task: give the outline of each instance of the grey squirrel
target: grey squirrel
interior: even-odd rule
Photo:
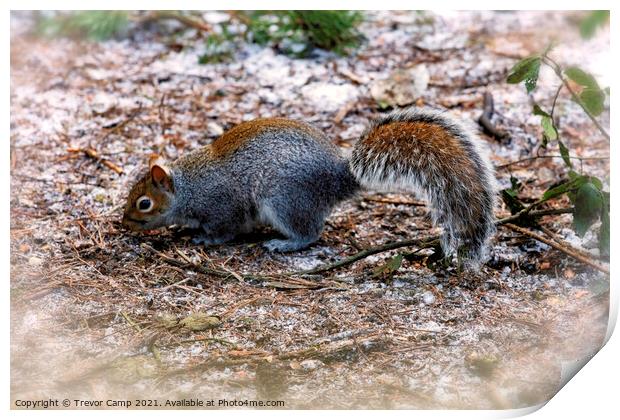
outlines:
[[[185,225],[192,228],[202,228],[205,234],[194,241],[208,245],[224,243],[260,224],[271,226],[286,238],[264,242],[266,249],[280,252],[299,250],[318,240],[326,218],[337,203],[352,196],[363,187],[404,190],[417,193],[429,201],[434,224],[443,226],[441,245],[446,256],[461,248],[469,261],[478,261],[483,257],[487,241],[494,231],[494,206],[496,190],[493,170],[479,139],[464,123],[446,113],[424,108],[411,108],[392,112],[375,120],[368,126],[355,146],[350,161],[342,158],[337,149],[322,132],[307,123],[281,118],[263,118],[242,123],[234,127],[210,144],[183,156],[168,165],[159,158],[150,162],[150,171],[130,190],[122,223],[132,230],[148,230],[171,225]]]

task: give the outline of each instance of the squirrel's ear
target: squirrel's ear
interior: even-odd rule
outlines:
[[[170,171],[161,158],[156,155],[152,155],[149,163],[150,165],[150,169],[151,177],[153,181],[157,186],[166,190],[173,193],[173,188],[172,179],[170,175]]]
[[[149,155],[149,168],[152,168],[154,165],[159,164],[163,164],[165,163],[163,158],[158,154],[157,153],[153,153]]]

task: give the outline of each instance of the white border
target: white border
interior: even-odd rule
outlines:
[[[616,333],[603,349],[542,409],[533,414],[531,418],[543,419],[580,417],[611,418],[611,413],[618,415],[617,397],[620,350],[620,341]],[[313,9],[436,9],[449,10],[466,8],[470,10],[484,9],[557,10],[596,9],[612,9],[612,74],[620,74],[613,47],[618,41],[615,15],[617,11],[613,1],[579,1],[571,0],[543,2],[539,0],[505,1],[471,0],[467,2],[452,0],[441,2],[426,0],[411,2],[388,0],[376,2],[314,0],[311,5]],[[364,411],[343,412],[287,411],[202,411],[184,412],[183,416],[199,418],[212,417],[242,418],[248,416],[263,418],[282,418],[291,416],[314,419],[318,416],[333,415],[362,419],[378,416],[387,416],[397,418],[467,418],[478,419],[511,417],[526,414],[535,408],[521,410],[508,410],[503,412],[473,411],[452,412],[448,411],[392,411],[386,412]],[[131,417],[168,418],[179,414],[166,411],[131,412],[109,411],[92,411],[88,413],[77,411],[9,411],[9,347],[3,344],[4,367],[2,388],[5,396],[4,408],[11,417],[80,418],[86,415],[95,419],[110,416]],[[4,165],[0,165],[2,173],[2,191],[5,198],[0,205],[4,216],[5,236],[2,242],[3,260],[2,270],[5,274],[7,287],[10,275],[9,264],[9,190],[9,143],[10,111],[9,66],[5,64],[3,71],[4,76],[2,86],[3,100]],[[196,9],[211,6],[206,2],[179,0],[173,2],[161,0],[139,1],[98,0],[87,2],[90,9]],[[2,46],[4,51],[5,63],[9,63],[9,10],[48,9],[84,9],[84,1],[75,0],[61,1],[22,0],[9,2],[3,16]],[[228,0],[212,4],[214,9],[304,9],[310,7],[308,3],[277,0],[262,1]],[[1,301],[6,311],[2,321],[4,337],[9,338],[9,291],[5,288]],[[617,317],[618,299],[617,281],[612,277],[612,305],[611,316],[614,325]],[[619,227],[612,214],[612,262],[619,254],[614,246]],[[618,147],[611,141],[612,162],[619,162]],[[612,212],[619,207],[618,191],[612,191]],[[612,132],[617,111],[612,107]],[[608,337],[614,327],[610,324]],[[611,92],[618,94],[614,85]]]

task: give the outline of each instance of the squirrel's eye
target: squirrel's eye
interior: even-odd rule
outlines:
[[[136,202],[136,206],[138,210],[142,212],[146,212],[150,211],[153,207],[153,203],[151,199],[150,198],[146,196],[141,196]]]

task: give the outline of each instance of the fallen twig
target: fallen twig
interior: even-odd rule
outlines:
[[[364,85],[366,83],[364,79],[362,77],[358,76],[352,72],[345,68],[343,69],[338,68],[338,73],[347,78],[356,84],[360,85]]]
[[[329,359],[338,353],[351,351],[355,351],[358,347],[357,344],[361,342],[365,343],[367,347],[381,343],[383,340],[380,334],[376,333],[367,336],[341,340],[318,345],[303,349],[277,354],[276,357],[281,360],[301,359],[316,358],[325,360]]]
[[[155,254],[171,265],[176,266],[182,268],[191,269],[200,273],[225,278],[234,277],[231,273],[224,271],[207,268],[193,263],[184,261],[180,261],[165,254],[161,252],[156,250],[152,247],[146,243],[142,243],[141,247],[146,249],[151,252]]]
[[[141,332],[142,330],[138,324],[132,320],[126,312],[122,311],[120,313],[122,317],[126,320],[128,324],[138,332]]]
[[[342,121],[351,110],[356,106],[357,102],[358,101],[351,101],[347,103],[342,107],[341,107],[334,118],[334,122],[338,124],[342,122]]]
[[[126,118],[110,127],[103,127],[108,130],[100,136],[94,143],[96,144],[100,144],[108,138],[111,134],[116,133],[120,131],[132,121],[141,113],[142,109],[142,104],[140,104],[136,110],[135,110]]]
[[[558,250],[559,250],[575,259],[600,271],[609,274],[609,268],[593,260],[597,259],[593,256],[586,257],[582,253],[582,251],[577,250],[567,243],[561,244],[522,227],[510,223],[506,223],[505,226],[515,231],[544,243]]]
[[[488,134],[499,140],[505,139],[508,135],[507,133],[495,127],[491,121],[492,117],[494,113],[494,104],[493,97],[491,93],[487,91],[483,96],[483,111],[482,115],[478,119],[479,124],[483,127],[484,131]]]
[[[101,163],[105,166],[117,173],[119,175],[123,173],[123,169],[119,166],[107,159],[103,158],[99,155],[95,149],[89,147],[87,148],[73,148],[71,147],[66,150],[71,153],[84,153],[88,157],[97,161]]]
[[[161,10],[162,11],[152,11],[144,17],[138,20],[142,23],[145,23],[151,21],[163,19],[168,19],[175,20],[181,23],[186,26],[205,32],[211,32],[212,28],[207,24],[196,19],[193,19],[177,12]]]
[[[565,244],[570,247],[571,245],[561,238],[555,233],[546,227],[541,225],[540,229],[546,234],[554,241],[562,245]],[[573,247],[574,250],[582,255],[586,258],[594,258],[601,261],[603,257],[594,255],[588,252],[584,249]]]
[[[417,246],[423,248],[427,248],[439,243],[439,235],[420,238],[388,243],[386,244],[364,250],[353,255],[342,259],[333,263],[325,265],[312,269],[299,272],[295,274],[316,274],[322,272],[328,271],[348,265],[372,255],[404,247]]]

